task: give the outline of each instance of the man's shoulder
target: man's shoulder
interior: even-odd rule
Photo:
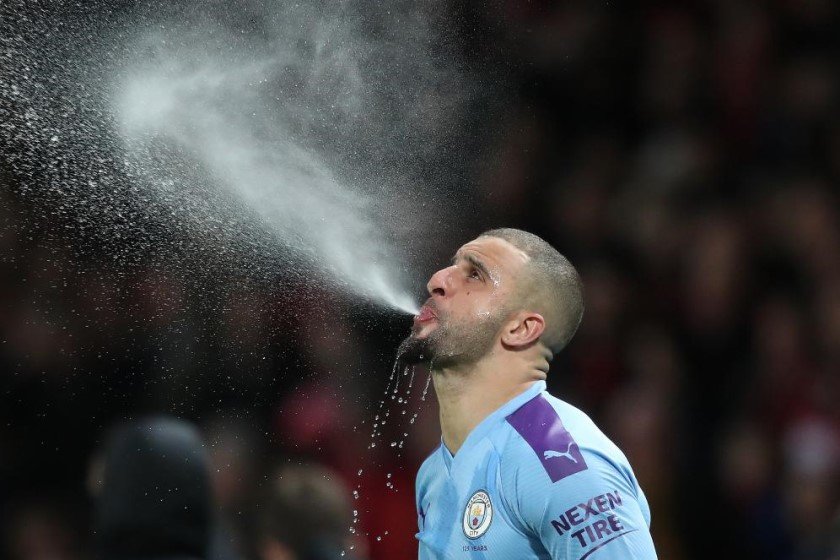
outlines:
[[[430,476],[432,476],[440,471],[444,468],[440,451],[440,443],[425,459],[418,470],[416,480],[418,484]]]
[[[503,471],[525,473],[530,476],[542,471],[547,483],[554,483],[593,467],[602,468],[605,461],[622,470],[627,461],[623,454],[603,433],[585,413],[572,405],[543,391],[506,417],[509,433],[499,450]]]

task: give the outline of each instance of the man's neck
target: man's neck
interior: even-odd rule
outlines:
[[[537,381],[545,379],[545,373],[537,369],[507,366],[502,364],[477,363],[468,367],[453,369],[436,369],[432,371],[433,380],[440,410],[440,421],[444,444],[453,455],[459,450],[470,433],[484,419],[509,401],[530,388]],[[514,369],[518,369],[522,372],[517,374]]]

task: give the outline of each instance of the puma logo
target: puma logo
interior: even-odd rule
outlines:
[[[551,458],[562,457],[566,457],[576,464],[579,463],[577,459],[571,455],[571,446],[574,445],[574,442],[569,442],[566,452],[561,452],[553,450],[546,450],[543,455],[546,460]]]

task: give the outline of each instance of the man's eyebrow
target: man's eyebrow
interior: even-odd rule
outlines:
[[[456,254],[452,259],[452,264],[456,264],[459,258],[465,260],[471,264],[476,268],[482,272],[485,276],[489,277],[491,276],[488,267],[479,259],[473,255],[469,253],[464,254],[460,253],[456,253]]]

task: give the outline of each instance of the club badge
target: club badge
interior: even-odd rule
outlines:
[[[477,539],[486,533],[491,523],[493,511],[490,497],[486,491],[481,490],[474,493],[469,500],[464,513],[463,522],[463,529],[465,536],[471,539]]]

